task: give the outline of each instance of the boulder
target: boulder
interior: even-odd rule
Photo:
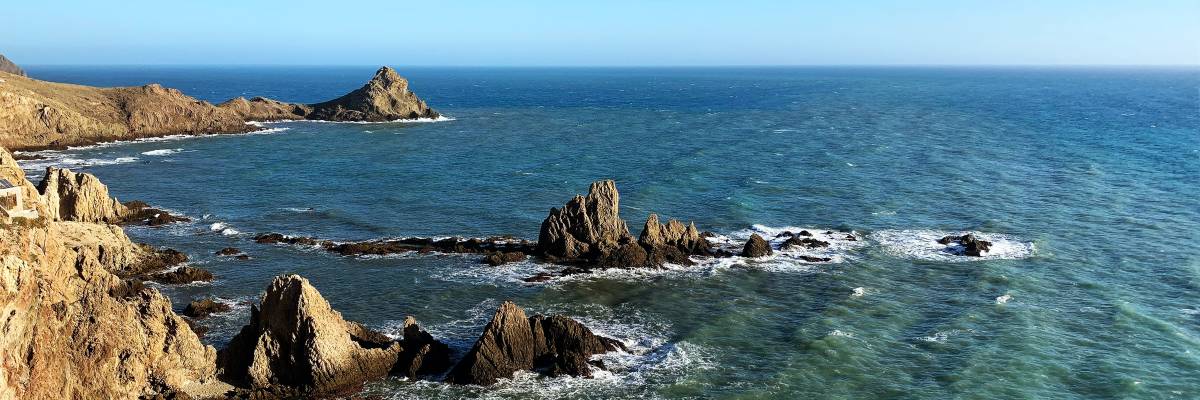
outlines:
[[[541,316],[527,317],[523,309],[511,302],[505,302],[499,307],[491,321],[486,325],[480,338],[462,360],[452,369],[447,377],[448,382],[463,384],[490,385],[502,379],[511,377],[515,372],[525,370],[541,370],[553,375],[591,376],[588,360],[594,355],[616,350],[624,350],[624,346],[616,340],[595,335],[583,325],[567,317],[557,316],[548,318]]]
[[[183,315],[194,319],[203,319],[214,313],[225,312],[230,311],[230,306],[226,304],[217,302],[210,298],[206,298],[199,300],[191,301],[182,312]]]
[[[612,179],[592,182],[587,196],[577,195],[560,209],[552,208],[541,226],[537,247],[538,251],[545,256],[566,259],[588,259],[595,260],[626,243],[633,241],[625,222],[619,215],[619,194]]]
[[[484,263],[493,266],[499,266],[508,263],[523,261],[527,256],[522,252],[517,251],[515,252],[493,252],[484,257]]]
[[[182,266],[172,271],[153,274],[148,276],[148,280],[166,284],[185,284],[195,282],[207,282],[215,279],[212,273],[204,269],[188,266]]]
[[[961,251],[963,255],[977,257],[981,257],[990,250],[991,242],[978,239],[973,233],[960,236],[950,235],[938,239],[937,243],[944,245],[949,245],[953,243],[958,243],[962,247]]]
[[[121,223],[128,224],[144,223],[150,226],[159,226],[179,222],[187,222],[191,220],[186,217],[171,214],[167,211],[151,207],[144,202],[138,201],[131,201],[123,204],[126,208],[126,212],[122,219]]]
[[[393,368],[401,353],[401,344],[394,341],[357,323],[344,320],[306,279],[296,275],[275,277],[264,295],[259,306],[252,306],[250,321],[218,355],[218,365],[227,381],[243,387],[254,388],[280,387],[298,390],[313,396],[333,394],[385,376]]]
[[[650,257],[650,255],[641,245],[634,243],[627,243],[615,249],[606,253],[592,265],[592,267],[604,269],[615,268],[621,269],[638,268],[648,268],[657,266]]]
[[[990,250],[991,242],[978,239],[972,234],[968,234],[961,237],[959,241],[964,247],[964,254],[968,256],[979,257]]]
[[[232,247],[227,247],[220,250],[215,253],[216,255],[225,256],[232,256],[242,254],[242,250]]]
[[[761,257],[773,254],[773,250],[768,242],[758,234],[752,234],[752,235],[744,246],[741,256],[746,257]]]
[[[781,247],[786,249],[792,247],[815,248],[827,247],[831,245],[829,242],[816,239],[809,237],[802,237],[797,236],[788,239],[783,243]]]

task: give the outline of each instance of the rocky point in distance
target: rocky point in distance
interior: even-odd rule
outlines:
[[[390,67],[382,67],[364,86],[336,99],[315,104],[297,104],[257,97],[249,100],[238,98],[216,105],[187,96],[178,90],[152,84],[136,87],[104,88],[42,81],[27,77],[19,68],[0,56],[0,146],[12,150],[56,149],[112,141],[171,135],[242,133],[260,129],[248,122],[292,120],[311,120],[376,122],[437,117],[441,115],[408,89],[408,81]]]

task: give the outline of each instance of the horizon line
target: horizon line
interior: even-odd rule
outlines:
[[[146,63],[142,64],[132,63],[23,63],[18,65],[23,68],[32,67],[211,67],[360,67],[399,66],[409,68],[794,68],[817,67],[972,67],[995,68],[999,67],[1050,68],[1078,68],[1082,67],[1101,68],[1200,68],[1200,63],[1192,64],[1020,64],[987,64],[983,63],[961,64],[921,64],[917,63],[845,64],[641,64],[607,64],[585,65],[580,64],[540,65],[499,64],[495,65],[480,64],[476,65],[456,64],[364,64],[260,63],[230,63],[226,64],[214,63]]]

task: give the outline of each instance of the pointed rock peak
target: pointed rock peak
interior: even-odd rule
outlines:
[[[297,275],[275,277],[262,299],[260,307],[252,307],[250,321],[218,355],[218,362],[226,378],[232,382],[252,388],[268,387],[276,385],[298,388],[316,393],[334,393],[386,375],[393,367],[401,352],[401,346],[380,333],[372,331],[355,322],[344,320],[307,280]]]
[[[379,84],[386,88],[390,88],[398,84],[400,89],[407,90],[408,81],[397,73],[393,68],[386,66],[382,66],[376,73],[369,83],[370,84]]]
[[[561,209],[554,208],[543,222],[539,236],[538,248],[543,255],[569,259],[576,259],[584,257],[596,258],[618,247],[625,241],[631,239],[627,224],[619,217],[619,195],[613,180],[602,180],[591,183],[587,197],[576,196]]]

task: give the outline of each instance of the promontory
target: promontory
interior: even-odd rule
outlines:
[[[335,99],[315,104],[290,103],[259,97],[250,99],[236,98],[217,105],[188,96],[178,90],[155,84],[133,87],[106,88],[42,81],[25,76],[17,66],[0,56],[0,146],[13,150],[36,150],[88,145],[102,142],[172,135],[243,133],[261,128],[247,123],[258,121],[307,120],[378,122],[425,118],[437,118],[441,115],[409,90],[408,81],[390,67],[383,67],[363,86]]]

